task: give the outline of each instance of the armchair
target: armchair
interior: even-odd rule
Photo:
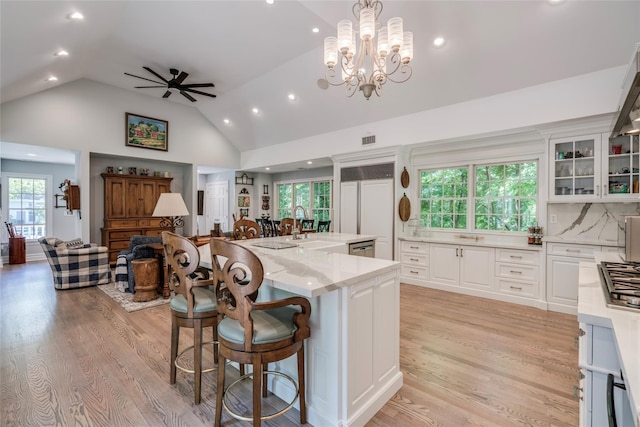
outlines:
[[[135,291],[135,285],[132,261],[137,259],[148,258],[154,258],[155,254],[154,250],[146,245],[153,243],[162,243],[162,238],[159,236],[133,235],[130,240],[130,248],[119,252],[116,264],[116,288],[123,292],[127,290],[133,294]]]
[[[111,272],[107,247],[94,244],[88,244],[83,247],[69,249],[63,240],[52,237],[44,237],[38,240],[46,256],[52,271],[54,285],[55,289],[71,289],[110,283],[111,279]]]

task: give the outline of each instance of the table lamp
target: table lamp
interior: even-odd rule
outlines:
[[[184,221],[182,217],[189,215],[189,213],[182,197],[180,193],[162,193],[159,198],[152,214],[153,217],[162,217],[160,223],[160,227],[167,228],[176,228],[184,226]]]

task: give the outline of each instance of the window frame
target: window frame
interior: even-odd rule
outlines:
[[[45,194],[44,198],[45,220],[45,237],[54,235],[53,226],[53,203],[49,202],[53,199],[53,189],[52,184],[53,180],[53,176],[49,174],[15,173],[17,172],[6,172],[2,174],[2,185],[6,190],[2,192],[2,196],[3,216],[8,223],[10,218],[9,211],[10,211],[9,194],[9,179],[41,179],[45,181]],[[8,233],[5,226],[3,229],[3,235],[7,237],[5,241],[8,241]],[[37,238],[33,239],[26,238],[26,242],[37,242]]]
[[[292,189],[292,205],[289,214],[293,218],[295,214],[294,210],[296,201],[295,188],[297,184],[309,184],[309,206],[304,208],[307,210],[308,218],[318,219],[314,217],[314,210],[321,209],[328,211],[330,220],[333,218],[333,205],[334,181],[332,177],[318,177],[320,178],[305,179],[273,181],[274,193],[274,220],[281,220],[280,214],[279,185],[290,185]],[[329,208],[315,208],[314,203],[314,184],[319,182],[329,182],[330,186],[329,197]]]
[[[536,215],[537,222],[541,223],[540,219],[543,214],[540,200],[545,190],[543,187],[545,185],[540,178],[544,167],[542,157],[535,153],[527,153],[523,156],[515,156],[503,157],[495,159],[483,158],[476,161],[435,164],[428,164],[416,166],[415,171],[420,178],[423,171],[465,168],[468,170],[467,191],[467,208],[466,219],[467,225],[465,229],[453,228],[441,228],[425,227],[421,225],[421,221],[419,221],[419,227],[437,232],[450,233],[458,233],[463,232],[472,233],[505,235],[514,236],[523,236],[529,234],[525,231],[487,230],[481,229],[477,229],[475,225],[476,199],[476,168],[479,167],[495,165],[504,165],[518,163],[536,163],[536,193],[535,197]],[[428,200],[421,197],[422,184],[420,180],[417,190],[417,196],[419,211],[418,215],[420,219],[422,215],[422,200]]]

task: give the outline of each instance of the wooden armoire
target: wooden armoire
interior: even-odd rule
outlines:
[[[152,216],[157,201],[161,193],[170,192],[172,178],[149,176],[114,174],[100,174],[104,180],[104,226],[102,230],[102,245],[109,247],[109,260],[112,265],[116,263],[118,253],[124,249],[129,249],[130,236],[137,235],[159,236],[162,231],[174,231],[174,229],[163,228],[159,225],[161,218]]]

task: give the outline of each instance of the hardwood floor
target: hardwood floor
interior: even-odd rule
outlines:
[[[196,426],[213,424],[215,397],[215,372],[203,375],[203,403],[193,404],[193,381],[191,375],[179,373],[176,385],[168,384],[170,315],[168,305],[128,313],[97,288],[54,291],[48,264],[40,262],[23,265],[5,265],[0,271],[1,349],[0,381],[1,385],[0,426]],[[508,426],[570,426],[578,424],[578,403],[571,393],[577,381],[576,317],[505,303],[406,285],[401,286],[401,369],[404,374],[404,386],[367,425],[372,426]],[[268,426],[297,425],[297,411],[262,424]],[[240,391],[233,401],[237,407],[250,400],[250,394]],[[223,425],[248,425],[223,414]],[[192,338],[188,332],[183,332],[181,348]],[[211,350],[206,350],[204,362],[212,360]]]

